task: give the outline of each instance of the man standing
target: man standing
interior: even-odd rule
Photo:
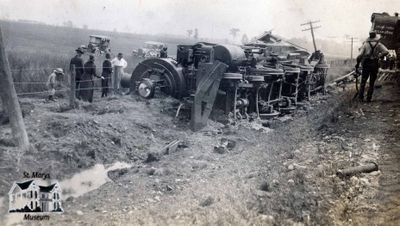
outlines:
[[[84,65],[84,72],[82,76],[82,82],[80,83],[80,87],[79,94],[81,98],[83,101],[87,101],[91,103],[93,101],[94,85],[93,76],[95,76],[99,78],[104,79],[104,77],[103,76],[99,76],[96,74],[96,70],[95,59],[93,55],[89,55],[89,59]]]
[[[160,51],[160,58],[167,58],[168,56],[168,51],[167,46],[164,46]]]
[[[362,75],[359,93],[359,100],[362,101],[364,100],[364,92],[366,83],[368,79],[370,80],[369,87],[367,94],[367,102],[371,101],[374,88],[374,84],[376,79],[379,68],[379,59],[383,59],[389,52],[387,48],[381,43],[380,44],[379,38],[375,32],[371,31],[369,34],[369,38],[365,41],[363,45],[360,49],[360,53],[357,58],[357,63],[355,66],[357,72],[358,69],[361,62],[362,66]]]
[[[75,66],[75,76],[76,92],[76,96],[79,100],[80,99],[79,92],[80,81],[81,81],[83,73],[84,73],[83,64],[83,60],[81,57],[84,52],[80,46],[77,50],[76,48],[76,56],[73,57],[70,62],[70,71],[72,74],[72,67]]]
[[[56,84],[57,86],[57,80],[59,80],[60,79],[56,77],[64,75],[64,73],[62,69],[61,68],[57,68],[50,74],[46,83],[47,88],[49,89],[49,93],[48,100],[52,101],[56,101],[54,99]]]
[[[102,93],[101,97],[107,97],[109,89],[110,81],[112,73],[112,64],[110,60],[111,57],[109,53],[106,53],[105,58],[106,58],[103,62],[102,68],[103,66],[102,75],[104,78],[102,81]]]
[[[117,57],[112,60],[111,62],[114,69],[114,75],[112,79],[113,88],[114,90],[114,94],[119,93],[117,94],[121,94],[120,91],[120,84],[121,78],[124,73],[124,69],[127,67],[127,63],[124,58],[123,60],[123,55],[122,53],[118,53]]]

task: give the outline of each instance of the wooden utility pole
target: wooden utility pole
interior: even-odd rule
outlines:
[[[352,62],[353,60],[353,53],[354,41],[358,39],[354,37],[350,37],[349,39],[351,43],[351,47],[350,56]]]
[[[301,26],[309,25],[309,28],[303,30],[301,31],[306,31],[310,30],[311,32],[314,48],[315,53],[317,50],[316,43],[315,39],[314,30],[319,28],[322,26],[314,26],[315,23],[319,23],[321,21],[317,20],[319,21],[310,21],[306,23],[301,24]]]
[[[70,106],[71,108],[75,108],[76,89],[76,78],[75,73],[76,75],[75,66],[76,65],[72,65],[71,70],[71,76],[70,93]]]
[[[18,100],[17,93],[16,93],[10,68],[5,50],[5,46],[3,40],[3,36],[2,31],[0,26],[0,94],[2,101],[4,107],[8,115],[13,135],[19,147],[25,150],[29,149],[29,141],[22,115],[21,109]]]

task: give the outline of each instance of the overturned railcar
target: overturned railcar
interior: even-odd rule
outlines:
[[[131,76],[123,78],[122,85],[130,88],[144,98],[152,98],[158,92],[183,100],[186,104],[191,106],[191,128],[196,131],[204,127],[213,108],[219,108],[235,119],[248,119],[253,118],[268,119],[293,110],[299,103],[298,101],[306,99],[314,92],[316,77],[321,76],[326,76],[327,66],[323,61],[323,55],[314,66],[309,64],[308,59],[309,54],[303,50],[289,52],[284,55],[275,53],[264,46],[250,44],[243,46],[200,42],[193,45],[178,45],[176,59],[166,58],[150,58],[143,61],[135,68]]]

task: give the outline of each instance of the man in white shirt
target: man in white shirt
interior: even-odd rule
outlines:
[[[360,49],[360,53],[357,58],[356,70],[357,70],[361,62],[362,66],[362,75],[359,93],[359,100],[362,101],[364,100],[364,92],[367,81],[369,77],[369,88],[367,94],[367,102],[371,101],[374,89],[374,85],[379,69],[379,59],[381,59],[388,55],[389,53],[388,49],[380,42],[380,38],[373,30],[369,34],[369,38],[365,41]]]
[[[127,63],[124,58],[123,60],[123,55],[122,53],[118,53],[117,57],[114,58],[111,62],[114,69],[114,75],[112,79],[113,88],[114,90],[114,94],[118,93],[119,95],[120,93],[120,84],[121,78],[124,73],[124,69],[127,67]]]

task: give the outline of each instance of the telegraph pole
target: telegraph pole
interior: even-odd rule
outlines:
[[[353,53],[354,41],[358,39],[354,37],[350,37],[349,39],[351,43],[351,51],[350,54],[351,52],[350,56],[352,62],[353,59]]]
[[[314,48],[315,53],[317,50],[316,43],[315,39],[314,30],[319,28],[322,26],[315,26],[313,25],[320,22],[319,20],[317,21],[310,21],[306,23],[301,24],[300,26],[304,26],[308,25],[310,27],[306,29],[301,30],[303,31],[307,31],[310,30],[311,32]]]
[[[3,37],[1,27],[0,28],[0,94],[3,106],[6,111],[8,115],[11,127],[12,133],[14,138],[17,142],[19,147],[25,150],[29,149],[29,141],[22,115],[22,114],[15,89],[5,49],[3,41]]]

